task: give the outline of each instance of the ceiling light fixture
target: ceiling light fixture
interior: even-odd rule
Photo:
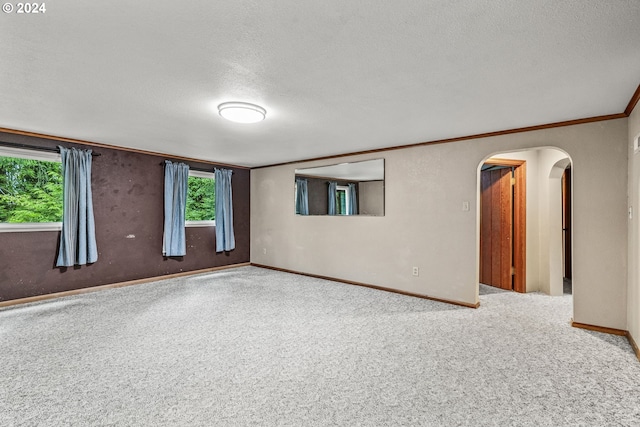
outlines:
[[[266,115],[266,110],[260,106],[248,103],[240,102],[228,102],[218,105],[219,115],[228,120],[239,123],[255,123],[264,120]]]

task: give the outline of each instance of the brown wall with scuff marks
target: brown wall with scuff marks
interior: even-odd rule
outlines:
[[[307,179],[309,215],[328,215],[328,187],[326,179],[305,178]]]
[[[307,180],[308,190],[308,195],[309,215],[328,215],[328,182],[327,178],[315,178],[297,175]],[[356,184],[356,193],[359,193],[359,182],[349,181],[337,180],[337,185],[345,186],[351,183]]]
[[[97,243],[99,258],[94,264],[80,267],[55,268],[60,232],[38,232],[0,233],[0,301],[9,300],[175,273],[248,262],[250,254],[250,170],[241,168],[233,168],[232,184],[236,249],[227,253],[215,253],[215,229],[211,227],[186,227],[187,254],[183,257],[168,258],[162,257],[163,211],[163,160],[172,158],[108,148],[86,146],[0,132],[0,140],[33,145],[90,148],[102,155],[92,160],[92,184]],[[204,167],[213,169],[214,165],[191,162],[186,162],[193,167]]]

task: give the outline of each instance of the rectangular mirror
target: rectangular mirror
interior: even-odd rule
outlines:
[[[348,216],[352,215],[379,216],[384,216],[384,159],[371,160],[295,170],[295,212],[299,215],[331,215]]]

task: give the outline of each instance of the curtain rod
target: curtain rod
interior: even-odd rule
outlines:
[[[32,150],[52,152],[59,152],[59,147],[49,147],[35,146],[27,144],[8,142],[4,141],[0,141],[0,145],[12,147],[17,148],[24,148]],[[99,156],[102,154],[91,151],[93,157]]]
[[[204,168],[192,167],[191,166],[187,164],[188,165],[190,170],[213,173],[215,169],[221,169],[219,168],[213,168],[213,167],[209,169]],[[158,164],[161,166],[163,166],[165,165],[165,161],[169,161],[174,162],[170,160],[166,160]]]

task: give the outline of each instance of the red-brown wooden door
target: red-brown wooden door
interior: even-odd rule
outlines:
[[[512,279],[513,251],[513,201],[512,178],[512,168],[506,167],[497,169],[486,170],[481,172],[481,210],[480,233],[480,279],[481,283],[508,290],[513,289]]]

